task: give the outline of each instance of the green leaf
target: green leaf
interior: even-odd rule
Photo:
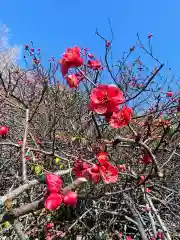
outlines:
[[[46,178],[44,174],[42,172],[39,176],[39,182],[42,183],[46,183]]]
[[[61,164],[60,166],[59,164],[59,169],[62,169],[63,168],[63,164]]]
[[[32,172],[34,170],[34,166],[32,164],[31,168]]]
[[[30,152],[28,150],[25,155],[28,156],[30,156]]]
[[[36,175],[40,175],[40,174],[42,170],[41,166],[37,165],[34,167],[34,170],[36,174]]]
[[[123,164],[124,162],[124,160],[122,158],[120,161],[120,164]]]
[[[8,223],[10,222],[6,221],[3,223],[3,228],[8,228],[10,224]]]
[[[60,160],[62,160],[58,157],[55,158],[55,162],[58,166]]]

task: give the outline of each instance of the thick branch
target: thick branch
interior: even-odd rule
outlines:
[[[21,153],[22,161],[22,170],[23,182],[26,182],[27,180],[27,168],[25,155],[26,145],[28,132],[28,128],[29,114],[29,109],[26,109],[26,113],[25,126],[23,141]]]
[[[124,193],[123,192],[123,197],[125,201],[126,204],[131,212],[133,216],[133,217],[137,224],[136,225],[138,229],[141,236],[141,239],[144,240],[148,240],[147,236],[146,235],[145,231],[140,219],[139,218],[138,214],[137,213],[134,205],[127,195]]]
[[[8,194],[1,197],[0,198],[0,203],[1,205],[5,203],[4,202],[8,199],[13,199],[23,192],[40,183],[39,182],[39,181],[35,179],[34,179],[23,185],[22,185],[14,190],[8,193]],[[55,174],[61,176],[67,174],[71,172],[71,169],[67,169],[69,170],[58,171],[53,174]]]
[[[151,196],[146,195],[147,200],[149,203],[149,204],[151,207],[155,215],[157,220],[159,223],[161,227],[164,232],[165,236],[166,236],[167,240],[171,240],[171,237],[166,227],[159,214],[158,213],[158,212],[154,206],[154,205],[150,197]]]
[[[27,237],[22,230],[22,227],[20,222],[16,219],[15,220],[13,224],[14,229],[18,236],[20,240],[26,240],[27,238]]]
[[[15,219],[26,214],[28,214],[33,211],[42,209],[43,207],[44,209],[44,198],[41,198],[41,199],[34,202],[28,204],[19,208],[17,208],[13,210],[9,213],[1,215],[0,216],[0,223],[3,223],[5,221],[14,221],[14,219]],[[79,185],[87,181],[85,178],[81,178],[77,179],[71,184],[65,188],[63,189],[62,193],[65,194],[72,189],[74,189]]]

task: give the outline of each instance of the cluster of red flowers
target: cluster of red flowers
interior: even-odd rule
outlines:
[[[118,179],[118,171],[117,167],[112,165],[108,160],[108,153],[106,152],[101,152],[96,155],[98,162],[99,163],[91,165],[82,160],[76,160],[74,165],[73,172],[77,178],[80,177],[84,177],[88,179],[92,180],[92,182],[97,183],[99,182],[100,178],[102,178],[103,182],[107,184],[111,183],[115,183]]]
[[[85,78],[84,77],[83,75],[78,73],[67,75],[70,68],[75,68],[79,67],[83,64],[83,60],[81,57],[81,52],[79,47],[76,46],[72,48],[68,48],[59,61],[61,72],[63,76],[67,81],[67,82],[71,89],[72,88],[76,88],[81,80]]]
[[[59,60],[59,62],[61,69],[62,75],[65,76],[68,72],[69,69],[72,68],[80,67],[83,63],[83,59],[81,58],[80,49],[80,48],[76,46],[72,48],[68,48],[64,54],[63,53],[63,57]]]
[[[124,97],[122,92],[117,86],[113,85],[103,85],[103,84],[98,86],[91,91],[89,108],[94,112],[101,115],[104,115],[108,123],[114,128],[121,128],[119,127],[128,125],[132,117],[133,113],[132,109],[126,106],[125,106],[119,110],[119,105],[123,103],[124,101]]]
[[[84,76],[81,74],[77,73],[68,75],[68,72],[70,68],[77,68],[82,66],[83,64],[83,59],[81,56],[81,51],[79,47],[76,46],[72,48],[68,48],[59,61],[61,72],[63,76],[67,81],[67,82],[71,89],[72,88],[76,88],[80,82],[80,81],[84,79]],[[86,66],[95,71],[98,70],[98,71],[103,69],[103,68],[98,60],[94,59],[94,55],[90,54],[87,54],[87,50],[85,50],[85,55],[91,59],[87,61],[87,65]]]
[[[39,47],[36,52],[36,50],[35,50],[33,45],[33,41],[31,41],[31,47],[27,44],[25,44],[24,48],[27,53],[28,51],[28,55],[33,56],[32,63],[36,65],[39,65],[40,63],[40,53],[41,51]],[[23,57],[26,59],[26,56]]]
[[[92,89],[90,97],[90,102],[89,106],[92,111],[98,114],[104,115],[107,121],[114,128],[118,128],[128,125],[133,113],[132,109],[126,106],[119,110],[119,105],[124,102],[124,97],[122,92],[117,86],[113,85],[106,85],[102,84]],[[68,74],[68,70],[71,68],[75,68],[80,67],[83,63],[83,59],[81,56],[81,52],[79,47],[76,46],[72,48],[68,48],[59,61],[60,66],[63,77],[65,77],[70,88],[76,88],[80,82],[80,81],[84,79],[84,74],[80,73]],[[90,69],[95,70],[101,70],[103,69],[100,62],[93,57],[95,56],[91,54],[87,54],[87,51],[85,51],[90,60],[87,61],[87,65]]]
[[[54,174],[47,174],[46,177],[47,191],[47,195],[45,199],[45,208],[49,210],[53,210],[57,209],[64,201],[64,204],[69,206],[74,205],[77,203],[77,194],[74,192],[71,191],[67,192],[64,196],[62,193],[62,179],[58,176]]]

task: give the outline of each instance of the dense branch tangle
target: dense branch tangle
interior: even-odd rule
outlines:
[[[105,61],[105,66],[112,81],[122,89],[126,98],[125,103],[133,107],[134,115],[129,125],[116,130],[111,128],[104,118],[89,111],[88,107],[90,90],[95,86],[100,83],[101,77],[100,69],[95,72],[83,66],[76,71],[82,73],[85,79],[83,87],[73,90],[63,85],[57,85],[57,76],[51,71],[45,71],[41,65],[37,68],[17,71],[16,67],[7,70],[8,75],[1,74],[0,97],[0,125],[8,125],[9,132],[6,138],[2,137],[0,141],[0,175],[1,179],[0,188],[1,213],[0,218],[1,223],[8,221],[13,225],[6,233],[2,231],[0,237],[3,233],[8,237],[14,234],[22,239],[25,234],[40,238],[44,231],[44,226],[48,221],[49,214],[55,225],[54,232],[62,231],[67,238],[79,237],[89,239],[96,237],[103,239],[120,239],[121,233],[132,236],[136,239],[151,239],[162,232],[166,240],[179,238],[178,233],[180,218],[179,213],[180,207],[179,202],[180,190],[178,182],[179,178],[179,116],[177,110],[177,100],[180,96],[177,91],[171,100],[164,95],[159,99],[160,87],[159,78],[163,79],[161,72],[163,67],[151,51],[150,56],[156,64],[156,70],[150,70],[140,63],[140,59],[136,58],[134,64],[128,66],[126,62],[133,53],[131,49],[123,59],[111,66],[108,58],[111,51],[111,47],[106,46]],[[96,163],[95,155],[98,149],[108,152],[111,163],[117,166],[124,164],[127,171],[119,171],[119,177],[117,182],[109,185],[101,182],[94,184],[90,181],[84,181],[80,185],[72,183],[74,176],[71,171],[75,159],[82,158],[87,163]],[[55,173],[62,176],[64,184],[63,191],[68,189],[75,188],[80,198],[75,208],[71,207],[60,206],[57,211],[53,212],[44,211],[44,196],[46,192],[46,186],[39,181],[39,172],[48,173]],[[151,164],[140,164],[141,156],[148,153],[152,160]],[[50,77],[54,80],[54,84],[47,83]],[[132,78],[136,76],[136,84],[132,85]],[[6,207],[8,202],[12,202],[10,208]],[[162,113],[167,119],[160,119]]]

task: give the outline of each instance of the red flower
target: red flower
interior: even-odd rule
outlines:
[[[105,152],[101,152],[96,155],[96,156],[101,166],[97,165],[99,164],[94,164],[90,167],[87,163],[81,160],[76,160],[74,165],[73,172],[76,176],[77,177],[84,177],[91,180],[95,183],[98,183],[101,175],[103,181],[106,183],[113,183],[117,181],[118,175],[118,169],[112,165],[108,161],[108,154]]]
[[[86,176],[85,175],[85,170],[86,170],[90,167],[89,164],[88,164],[82,160],[76,160],[74,164],[74,166],[72,170],[72,171],[75,175],[77,178],[82,177]]]
[[[164,240],[164,237],[162,232],[158,232],[157,235],[157,239]]]
[[[84,177],[91,180],[95,183],[97,183],[99,180],[99,166],[94,164],[91,168],[89,164],[88,164],[82,160],[76,160],[74,164],[74,166],[72,170],[72,171],[75,175],[77,178],[82,177]]]
[[[39,139],[35,142],[39,145],[41,144],[41,140]]]
[[[154,34],[149,34],[148,37],[149,40],[153,35]]]
[[[63,200],[63,197],[57,193],[54,192],[52,193],[46,198],[45,203],[44,205],[46,209],[51,210],[56,210],[61,204]]]
[[[108,161],[108,153],[106,152],[99,152],[96,156],[97,160],[98,158],[99,163],[103,165],[104,163]]]
[[[99,171],[99,166],[97,164],[93,164],[92,168],[91,166],[91,171],[95,173],[98,173]]]
[[[120,128],[120,127],[128,125],[131,119],[133,114],[133,110],[132,109],[125,106],[118,112],[114,112],[111,117],[109,122],[112,127],[115,128]]]
[[[68,72],[69,68],[72,68],[79,67],[83,64],[83,60],[80,55],[80,48],[76,46],[72,48],[68,48],[59,61],[59,63],[61,67],[61,71],[63,76],[65,76]]]
[[[0,135],[3,136],[7,135],[7,134],[9,130],[10,129],[6,126],[1,126],[0,129]]]
[[[121,172],[125,172],[127,169],[125,164],[121,164],[117,166]]]
[[[166,94],[167,97],[172,97],[173,93],[172,95],[172,91],[168,91]]]
[[[117,109],[118,105],[125,101],[124,100],[123,94],[120,90],[119,88],[114,85],[104,85],[102,84],[95,88],[91,91],[90,99],[91,99],[89,106],[91,110],[99,114],[105,114],[109,112],[113,112],[118,110]]]
[[[54,227],[54,223],[46,223],[48,224],[44,227],[47,229],[52,229]]]
[[[19,140],[18,139],[17,144],[22,145],[23,141],[22,143],[22,140]]]
[[[101,175],[102,179],[106,184],[111,183],[115,183],[117,181],[118,177],[118,171],[117,167],[113,166],[112,164],[108,162],[108,154],[105,152],[100,152],[100,153],[96,155],[96,156],[98,160],[101,165],[99,168],[99,171]]]
[[[104,165],[100,166],[100,172],[103,182],[107,184],[112,183],[113,183],[117,182],[118,178],[118,171],[117,167],[116,167],[112,165],[108,162],[104,163]]]
[[[147,188],[145,188],[145,193],[150,193],[151,191],[151,189]]]
[[[145,176],[141,175],[138,180],[138,184],[140,184],[144,183],[145,179]]]
[[[106,40],[106,46],[108,49],[111,45],[111,42],[108,40]]]
[[[29,45],[27,44],[25,44],[25,50],[28,50],[29,49]]]
[[[56,193],[60,192],[60,191],[62,187],[62,181],[60,177],[54,174],[47,174],[46,177],[47,191],[50,193]]]
[[[76,205],[77,201],[77,194],[74,192],[70,191],[65,195],[63,200],[65,205],[70,205],[71,206]]]
[[[145,154],[140,162],[141,163],[148,164],[152,163],[152,159],[150,155],[149,154]]]
[[[130,236],[126,236],[126,240],[132,240],[134,239]]]
[[[89,179],[93,180],[92,181],[92,182],[97,183],[99,182],[100,178],[99,170],[99,166],[95,164],[94,163],[92,167],[87,169],[87,173],[89,174]]]
[[[88,67],[94,70],[102,70],[102,68],[101,63],[97,60],[88,60]]]
[[[77,73],[73,74],[72,74],[65,77],[65,79],[66,79],[68,84],[70,88],[76,88],[81,80],[84,78],[81,74]]]
[[[123,236],[123,232],[119,232],[118,236],[119,234],[119,237],[121,237]]]

